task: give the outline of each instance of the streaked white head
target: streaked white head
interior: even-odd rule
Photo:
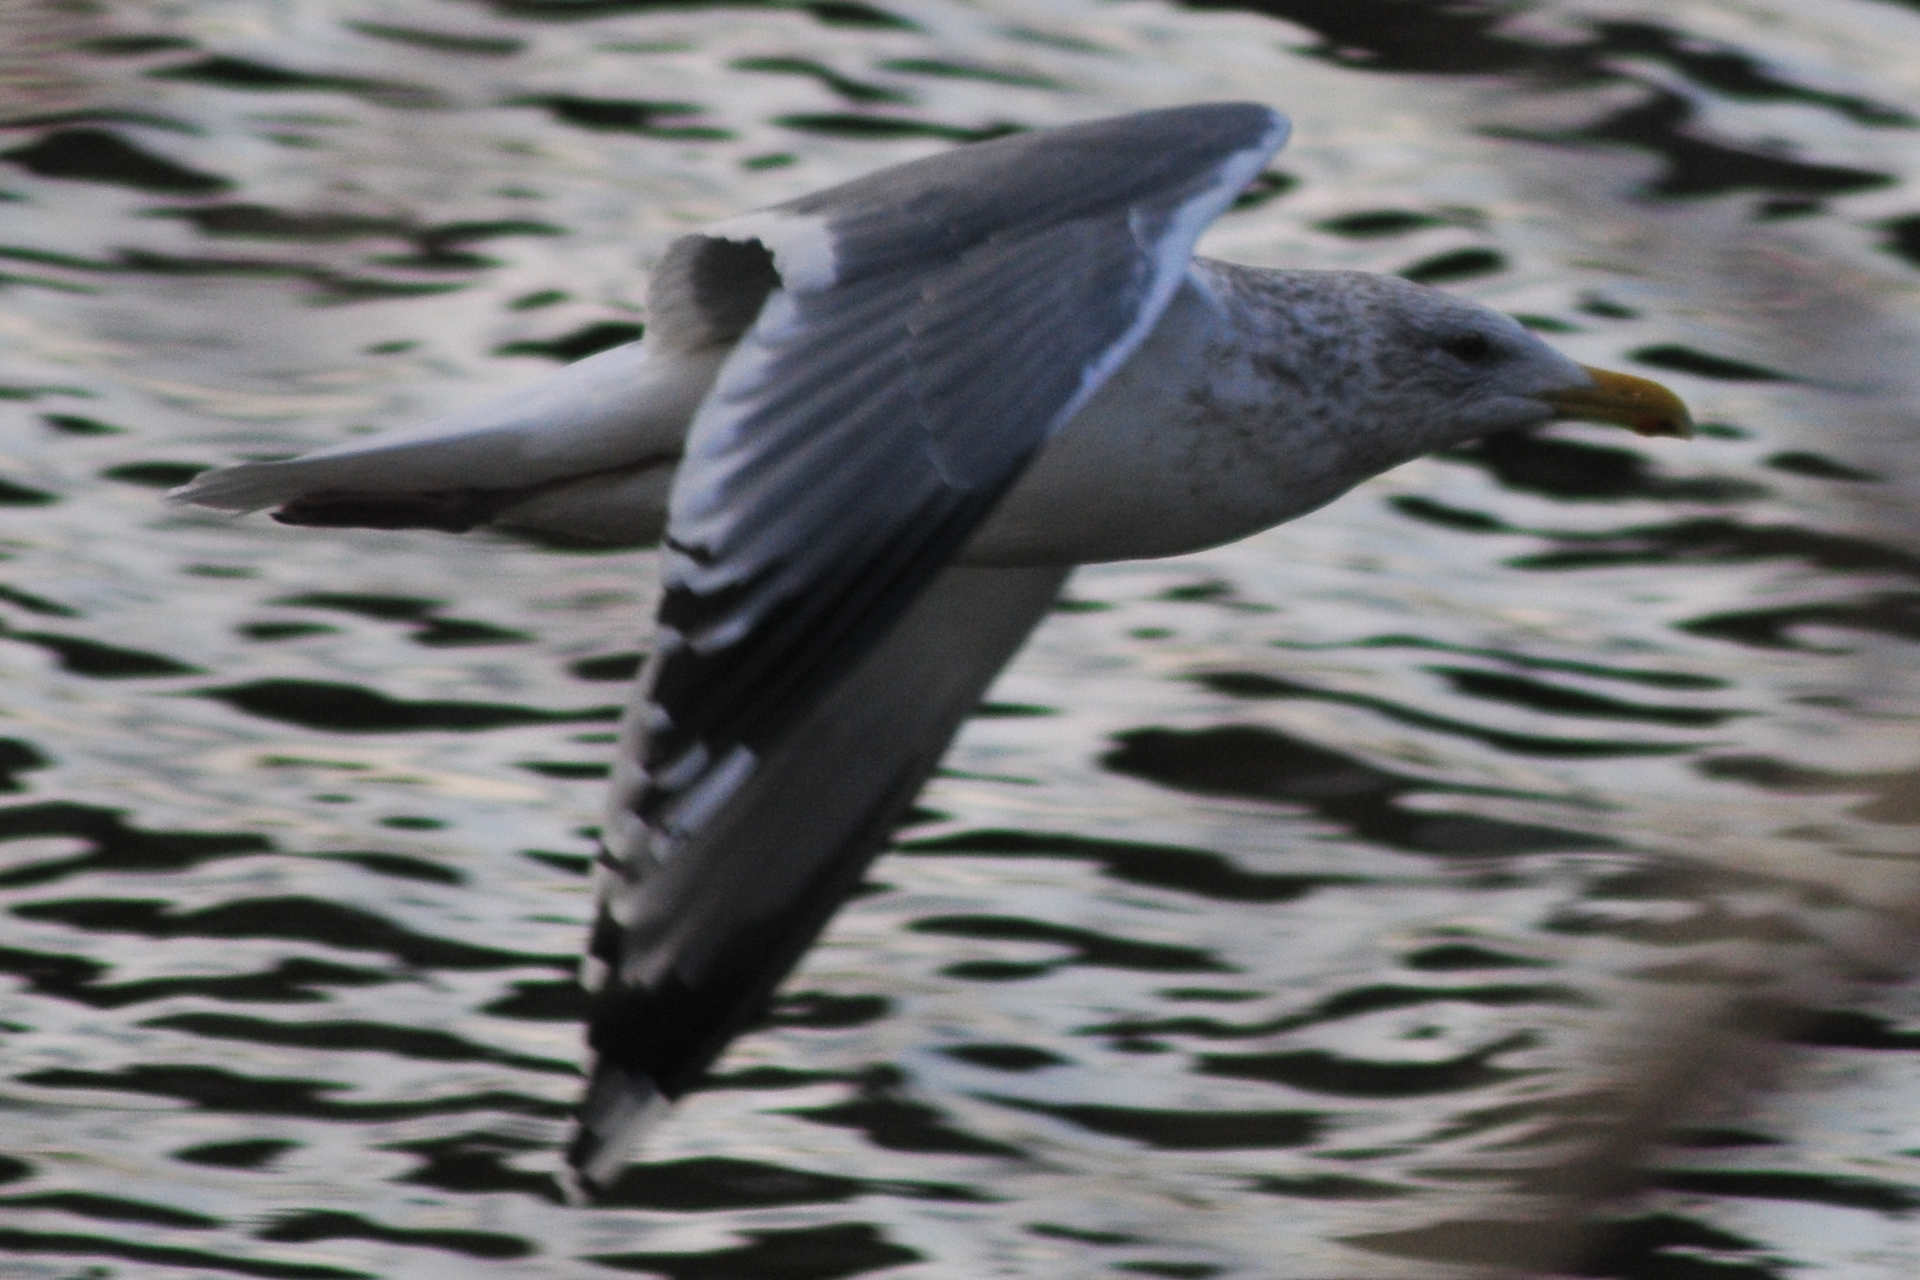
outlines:
[[[1326,423],[1358,447],[1372,444],[1382,466],[1498,432],[1575,416],[1616,423],[1646,434],[1686,435],[1687,410],[1668,390],[1644,379],[1587,368],[1558,352],[1510,316],[1438,289],[1397,278],[1353,271],[1269,271],[1202,261],[1195,265],[1245,339],[1256,365],[1310,417]]]

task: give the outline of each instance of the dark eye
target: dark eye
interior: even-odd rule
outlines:
[[[1493,354],[1493,345],[1487,337],[1478,333],[1469,333],[1450,338],[1441,344],[1441,349],[1454,358],[1468,364],[1478,364]]]

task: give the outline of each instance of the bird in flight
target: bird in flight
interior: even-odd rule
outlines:
[[[1564,418],[1616,423],[1648,435],[1688,435],[1688,411],[1664,386],[1569,361],[1509,317],[1423,285],[1359,272],[1255,269],[1194,257],[1195,241],[1287,140],[1288,120],[1262,104],[1216,103],[1139,113],[982,142],[902,165],[674,240],[653,273],[645,338],[577,362],[543,383],[415,427],[285,461],[249,462],[204,474],[173,495],[180,501],[307,525],[464,530],[491,524],[630,543],[658,540],[664,562],[654,641],[625,716],[603,835],[599,908],[584,962],[592,1068],[569,1158],[589,1188],[607,1183],[647,1126],[703,1077],[849,896],[988,685],[1049,608],[1074,564],[1194,552],[1296,518],[1398,463],[1487,435]]]

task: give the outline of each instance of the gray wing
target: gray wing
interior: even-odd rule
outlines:
[[[658,643],[642,694],[650,701],[639,814],[661,839],[677,841],[699,826],[793,721],[877,638],[972,531],[1050,433],[1067,420],[1146,337],[1186,271],[1195,239],[1286,139],[1286,120],[1261,105],[1217,104],[1153,112],[980,144],[896,168],[715,229],[706,245],[756,241],[769,249],[781,280],[732,354],[693,424],[670,501]],[[673,316],[701,292],[699,249],[683,250],[656,309]]]
[[[739,321],[739,277],[762,279],[768,259],[778,276],[693,422],[670,502],[658,637],[630,714],[607,827],[608,865],[588,968],[594,1070],[572,1159],[590,1182],[604,1182],[648,1113],[688,1089],[762,1004],[849,892],[983,690],[1049,605],[1066,569],[941,570],[1038,448],[1139,347],[1185,275],[1195,239],[1285,140],[1286,122],[1263,106],[1215,105],[1151,113],[986,143],[880,173],[678,242],[656,276],[653,333],[689,334]]]

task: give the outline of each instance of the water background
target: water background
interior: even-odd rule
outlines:
[[[563,1277],[1431,1277],[1521,1250],[1590,1275],[1690,1280],[1913,1276],[1920,1261],[1920,997],[1912,986],[1920,587],[1913,438],[1920,407],[1920,6],[1891,0],[1143,3],[911,0],[671,7],[628,0],[204,0],[9,8],[0,60],[0,778],[0,1276]],[[591,904],[586,871],[615,715],[646,629],[651,557],[489,536],[299,530],[164,507],[158,493],[209,464],[296,452],[467,404],[639,331],[647,265],[683,229],[1004,129],[1219,97],[1261,99],[1293,115],[1296,140],[1202,250],[1237,262],[1400,271],[1520,315],[1576,358],[1667,379],[1708,424],[1690,445],[1566,425],[1403,467],[1307,520],[1198,557],[1087,569],[970,725],[899,845],[787,985],[768,1026],[743,1038],[599,1208],[565,1206],[554,1181],[579,1052],[572,970]]]

